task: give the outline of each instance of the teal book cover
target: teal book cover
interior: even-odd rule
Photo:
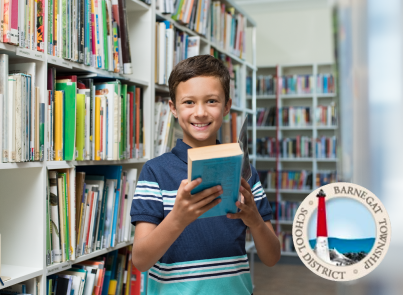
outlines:
[[[223,189],[223,194],[218,197],[223,201],[203,214],[199,218],[213,217],[226,215],[228,213],[237,213],[237,208],[235,204],[239,197],[239,191],[241,179],[241,174],[243,155],[238,155],[236,156],[226,157],[203,160],[192,161],[191,181],[201,176],[202,180],[201,184],[191,191],[192,195],[211,187],[218,185],[221,185]]]

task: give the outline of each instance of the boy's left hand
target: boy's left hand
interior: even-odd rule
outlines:
[[[255,203],[254,196],[248,183],[244,178],[241,178],[241,184],[240,191],[242,195],[243,199],[242,203],[237,200],[236,205],[241,211],[235,214],[227,213],[227,218],[232,219],[242,219],[245,225],[251,228],[256,226],[264,222],[257,208]]]

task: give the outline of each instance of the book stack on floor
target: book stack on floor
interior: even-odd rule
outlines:
[[[143,116],[143,102],[141,88],[131,85],[122,84],[120,80],[102,82],[91,78],[81,78],[74,75],[56,75],[56,68],[49,68],[48,83],[48,119],[47,123],[48,129],[47,139],[48,143],[48,157],[49,161],[116,160],[142,158],[144,153]]]
[[[1,162],[5,163],[39,161],[44,161],[44,134],[45,112],[45,102],[42,98],[39,87],[36,87],[36,62],[26,63],[9,64],[9,56],[5,54],[0,54],[0,129],[2,133],[0,137],[1,142],[0,146]]]
[[[44,24],[45,2],[44,0],[29,1],[13,0],[1,0],[0,3],[1,8],[0,13],[0,21],[2,25],[0,29],[0,42],[19,46],[19,47],[40,52],[44,52],[44,36],[45,28]]]
[[[170,21],[155,22],[156,37],[155,48],[155,80],[157,84],[164,85],[164,84],[168,85],[168,80],[171,72],[175,65],[186,58],[199,55],[200,49],[200,36],[189,36],[189,34],[176,29]]]
[[[114,247],[119,243],[131,240],[133,228],[130,221],[131,198],[134,194],[137,176],[137,169],[122,170],[122,166],[78,166],[75,173],[70,169],[49,170],[48,174],[47,223],[47,244],[46,257],[47,265],[68,261],[102,249]]]
[[[56,0],[47,2],[48,8],[48,27],[43,31],[47,33],[47,54],[108,71],[117,73],[132,74],[132,68],[127,16],[126,11],[126,4],[124,0],[111,1],[111,0]]]
[[[168,102],[169,98],[165,98],[157,97],[157,101],[155,104],[155,129],[156,131],[154,135],[154,156],[156,157],[161,155],[166,152],[169,152],[176,144],[177,138],[183,138],[183,132],[182,130],[170,109]]]
[[[147,277],[147,273],[142,273],[136,269],[132,263],[131,258],[132,247],[131,246],[110,252],[106,255],[100,256],[93,259],[73,264],[71,268],[53,275],[47,276],[46,283],[46,295],[58,295],[65,294],[84,295],[88,294],[103,295],[141,295],[145,294]]]
[[[245,51],[245,43],[246,21],[243,15],[239,13],[235,14],[235,9],[219,1],[212,1],[211,8],[211,41],[218,46],[235,55],[242,58],[243,54]]]
[[[258,170],[259,177],[261,182],[264,189],[276,189],[276,178],[278,182],[278,188],[281,189],[304,190],[312,189],[312,172],[304,170],[298,170],[294,171],[286,170],[279,171],[271,170]]]

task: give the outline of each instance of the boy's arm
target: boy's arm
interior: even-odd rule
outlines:
[[[188,225],[204,213],[219,203],[222,199],[215,199],[222,194],[222,186],[216,186],[202,191],[194,195],[190,195],[192,190],[201,183],[201,179],[199,178],[189,183],[187,180],[183,180],[178,190],[174,206],[171,212],[163,219],[159,225],[147,222],[137,222],[134,239],[132,253],[132,261],[136,268],[141,271],[145,271],[151,268],[166,252]]]
[[[234,214],[227,213],[227,217],[231,219],[242,219],[245,225],[249,227],[254,240],[258,256],[261,261],[268,266],[273,266],[277,263],[281,256],[280,243],[275,233],[270,221],[264,221],[257,208],[250,186],[246,180],[242,178],[240,190],[244,198],[244,202],[242,203],[237,200],[236,205],[241,211]]]

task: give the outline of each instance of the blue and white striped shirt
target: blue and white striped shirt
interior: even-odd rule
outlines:
[[[232,220],[224,216],[198,219],[190,223],[159,261],[150,269],[147,287],[148,294],[173,294],[177,295],[202,294],[251,294],[253,290],[251,280],[248,260],[245,249],[245,237],[246,227],[242,220]],[[133,225],[138,221],[150,222],[158,225],[173,208],[178,188],[182,180],[187,178],[187,151],[190,147],[179,138],[173,150],[145,163],[140,174],[132,204],[131,213]],[[252,189],[257,207],[264,221],[272,219],[272,211],[258,177],[256,170],[252,166],[252,177],[248,182]]]

